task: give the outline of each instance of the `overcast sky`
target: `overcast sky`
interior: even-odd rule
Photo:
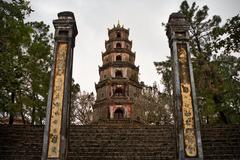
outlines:
[[[51,31],[54,31],[52,23],[52,19],[57,19],[57,13],[63,11],[70,11],[74,12],[78,30],[78,34],[76,38],[76,45],[74,51],[73,73],[73,77],[77,83],[79,83],[82,91],[95,92],[95,87],[94,83],[99,81],[98,65],[102,65],[101,56],[101,52],[105,51],[104,46],[105,42],[108,38],[107,33],[107,28],[112,28],[113,24],[117,24],[118,19],[125,28],[130,28],[130,38],[133,42],[133,49],[136,53],[136,59],[135,64],[140,66],[140,81],[144,81],[144,83],[150,85],[156,80],[159,84],[160,79],[156,72],[153,62],[165,60],[166,56],[170,56],[170,51],[168,47],[168,43],[164,28],[161,24],[164,22],[166,23],[170,14],[179,10],[182,0],[31,0],[31,6],[34,11],[28,19],[31,21],[42,21],[51,26]],[[227,19],[240,13],[240,0],[196,0],[196,3],[201,7],[206,4],[208,4],[210,16],[215,15],[220,15],[224,21]],[[187,1],[191,4],[193,0]]]

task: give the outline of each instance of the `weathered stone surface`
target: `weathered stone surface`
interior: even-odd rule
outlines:
[[[68,159],[87,159],[91,160],[98,159],[111,159],[124,160],[128,159],[151,160],[157,159],[166,160],[176,159],[176,150],[175,131],[173,127],[168,125],[162,126],[148,126],[135,123],[115,122],[103,123],[93,125],[79,126],[71,126],[70,135],[70,142],[68,154]],[[0,160],[34,160],[41,159],[43,132],[43,126],[25,126],[21,125],[11,126],[2,125],[0,128]],[[204,159],[222,159],[227,160],[240,159],[240,125],[220,125],[216,126],[202,126],[201,133],[202,133],[203,151]]]

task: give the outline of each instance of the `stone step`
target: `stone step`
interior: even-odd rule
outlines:
[[[91,126],[86,126],[74,128],[71,128],[70,140],[69,153],[69,159],[112,159],[132,159],[147,159],[151,160],[156,159],[175,159],[176,149],[175,134],[173,126],[127,126],[100,125],[89,125]]]
[[[104,158],[102,157],[91,155],[87,156],[70,156],[69,155],[68,160],[103,160],[101,159],[108,160],[160,160],[158,159],[163,160],[172,160],[176,159],[175,156],[166,156],[168,157],[160,156],[155,156],[153,159],[153,156],[122,156],[124,155],[113,157],[115,156],[104,156]]]
[[[166,160],[176,159],[176,148],[175,131],[173,126],[157,126],[131,125],[127,124],[125,125],[95,124],[97,125],[75,126],[70,126],[70,136],[68,158],[70,160],[74,159],[93,160],[97,159],[126,160],[153,160],[157,159]],[[36,160],[41,159],[43,132],[44,126],[24,126],[21,125],[17,126],[0,126],[0,160]],[[201,132],[202,136],[204,159],[220,159],[240,159],[240,125],[218,125],[216,126],[202,126]]]
[[[84,145],[76,147],[77,146],[70,146],[69,150],[71,151],[75,150],[88,151],[99,151],[99,152],[103,150],[108,151],[117,151],[115,150],[122,151],[126,151],[126,152],[134,150],[137,151],[141,152],[145,150],[153,151],[161,149],[167,150],[171,150],[175,148],[175,145],[173,144],[164,144],[166,145],[150,146],[146,145],[146,146],[133,145],[119,146],[114,145],[110,146],[96,145]]]
[[[111,139],[115,140],[113,139],[127,140],[125,139],[129,140],[133,139],[140,140],[168,140],[172,138],[174,136],[170,136],[162,135],[164,136],[158,135],[137,135],[139,134],[132,135],[126,134],[118,135],[114,135],[108,134],[110,135],[104,135],[98,134],[96,135],[76,135],[74,136],[70,135],[71,139],[76,140],[84,140],[82,139],[87,140],[85,139],[89,140],[93,139],[95,140],[102,139],[106,140]]]

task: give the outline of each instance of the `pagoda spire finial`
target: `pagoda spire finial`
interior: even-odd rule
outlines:
[[[119,18],[118,21],[117,27],[121,27]]]

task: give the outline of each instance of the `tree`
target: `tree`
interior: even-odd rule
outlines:
[[[220,102],[218,108],[217,108],[221,114],[222,111],[226,116],[226,122],[229,123],[239,123],[240,121],[240,77],[239,73],[240,69],[240,58],[232,55],[225,54],[221,54],[221,55],[214,57],[214,59],[212,63],[215,63],[218,68],[218,74],[223,76],[222,77],[223,83],[222,82],[221,90],[220,94],[218,98],[221,98],[219,99],[215,100]]]
[[[9,3],[4,1],[0,1],[0,24],[1,22],[0,31],[0,52],[1,50],[0,59],[0,90],[1,112],[9,114],[9,124],[13,123],[14,114],[20,111],[20,109],[17,96],[20,92],[20,88],[24,78],[24,71],[22,67],[23,60],[23,52],[24,48],[29,44],[31,40],[30,36],[31,28],[24,23],[25,16],[30,14],[32,11],[29,6],[29,2],[23,1],[13,1]]]
[[[53,55],[52,51],[53,41],[52,35],[49,31],[49,26],[41,22],[29,22],[25,23],[25,17],[32,12],[28,1],[22,0],[15,0],[7,2],[0,0],[0,23],[4,25],[0,25],[0,52],[1,50],[0,59],[0,118],[9,118],[9,124],[13,124],[14,120],[14,117],[21,117],[24,124],[26,123],[37,124],[43,124],[46,113],[50,76]],[[72,80],[71,93],[71,102],[72,106],[71,111],[71,122],[79,124],[86,124],[90,122],[92,107],[94,103],[94,97],[93,93],[80,92],[80,86]]]
[[[213,61],[218,67],[218,74],[222,75],[223,79],[222,96],[221,94],[222,101],[221,105],[221,109],[227,116],[227,123],[239,123],[240,121],[240,84],[240,57],[235,55],[239,54],[240,50],[240,18],[239,14],[227,20],[227,21],[222,27],[214,28],[213,34],[215,41],[214,45],[217,51],[221,51],[223,54],[213,56]]]
[[[24,94],[22,96],[22,100],[23,106],[22,111],[25,117],[30,117],[31,124],[42,124],[46,112],[46,108],[48,96],[48,92],[50,79],[50,75],[52,60],[52,34],[49,33],[49,26],[41,22],[32,22],[27,24],[33,29],[31,35],[32,40],[25,54],[25,62],[22,67],[26,70],[24,85],[22,89]]]
[[[73,91],[75,95],[76,96],[72,97],[71,106],[71,123],[73,124],[82,125],[89,124],[92,120],[93,106],[95,102],[95,97],[93,93],[94,92],[89,93],[85,92],[86,91],[81,92],[79,86],[75,86],[71,88],[75,88]],[[74,91],[75,89],[75,93]]]
[[[52,36],[49,32],[49,27],[42,22],[37,22],[25,23],[24,21],[26,16],[32,12],[28,1],[22,0],[14,0],[8,2],[0,1],[0,52],[1,50],[0,59],[0,110],[1,116],[9,117],[9,124],[13,124],[14,118],[15,116],[20,117],[21,115],[23,123],[31,122],[33,124],[42,124],[43,118],[45,114],[50,72],[50,69],[52,54],[51,50],[52,46]]]
[[[215,40],[214,45],[214,47],[218,50],[223,49],[223,53],[228,54],[232,53],[233,52],[239,52],[240,50],[240,18],[239,14],[229,19],[228,19],[226,23],[221,27],[218,27],[214,28],[212,32],[214,40]]]
[[[75,122],[75,116],[76,118],[75,114],[75,110],[77,110],[78,106],[76,102],[78,98],[78,96],[80,92],[80,85],[74,82],[74,79],[72,79],[71,88],[71,101],[70,116],[70,123],[74,124]]]
[[[233,78],[238,76],[239,67],[233,69],[229,69],[237,65],[238,58],[232,55],[227,55],[224,53],[239,52],[239,27],[240,19],[238,15],[227,21],[223,26],[219,26],[221,19],[220,17],[215,15],[211,19],[207,19],[209,8],[205,5],[200,9],[194,2],[190,8],[187,2],[183,1],[180,7],[180,11],[185,15],[190,25],[190,42],[195,79],[197,90],[197,95],[202,98],[203,103],[199,103],[203,120],[205,119],[206,123],[209,123],[209,119],[213,122],[222,122],[227,123],[240,122],[238,121],[233,121],[232,117],[236,117],[239,115],[239,111],[237,112],[232,112],[233,105],[236,105],[228,102],[231,99],[225,98],[227,94],[231,94],[237,100],[239,96],[235,94],[237,90],[233,90],[230,88],[235,88],[237,83],[239,85],[239,80]],[[234,102],[238,105],[237,101]],[[224,34],[226,38],[223,37]],[[226,86],[226,81],[228,83]],[[235,109],[236,111],[240,109]]]
[[[190,40],[191,52],[193,57],[198,59],[200,64],[200,62],[204,63],[205,61],[209,61],[212,55],[213,51],[212,45],[213,41],[212,35],[212,31],[214,28],[218,28],[221,21],[221,20],[220,16],[215,15],[211,18],[208,19],[208,13],[209,9],[205,4],[200,10],[198,5],[197,7],[195,2],[190,6],[192,7],[189,6],[186,0],[184,0],[180,6],[180,10],[179,12],[183,13],[186,17],[186,18],[190,25],[190,30],[189,28],[191,42]]]
[[[168,105],[172,107],[170,108],[173,108],[173,101],[172,103],[173,95],[173,89],[172,82],[173,84],[172,77],[171,60],[170,56],[169,58],[168,56],[166,61],[158,62],[154,62],[154,64],[156,68],[158,74],[162,76],[160,81],[161,83],[164,87],[163,93],[167,96],[169,100],[170,100]]]
[[[133,111],[139,119],[141,121],[142,121],[147,124],[153,124],[160,125],[167,124],[171,124],[174,122],[172,108],[169,104],[170,99],[169,98],[166,93],[160,93],[159,89],[158,89],[156,84],[152,85],[154,86],[144,86],[142,93],[138,95],[138,97],[134,99],[134,104]]]
[[[222,26],[220,26],[221,18],[215,15],[211,18],[208,18],[208,11],[209,9],[206,5],[201,8],[194,2],[191,6],[184,0],[180,6],[180,12],[184,14],[190,25],[190,48],[192,55],[192,60],[195,82],[198,99],[198,105],[200,112],[202,123],[217,123],[221,122],[228,123],[239,123],[239,112],[239,95],[235,93],[239,90],[239,58],[231,54],[233,52],[239,52],[239,17],[238,15],[229,20]],[[165,77],[169,77],[169,69],[167,65],[169,61],[169,60],[155,63],[158,73],[162,74],[162,78],[164,82],[167,82]],[[170,87],[163,83],[166,88]]]

